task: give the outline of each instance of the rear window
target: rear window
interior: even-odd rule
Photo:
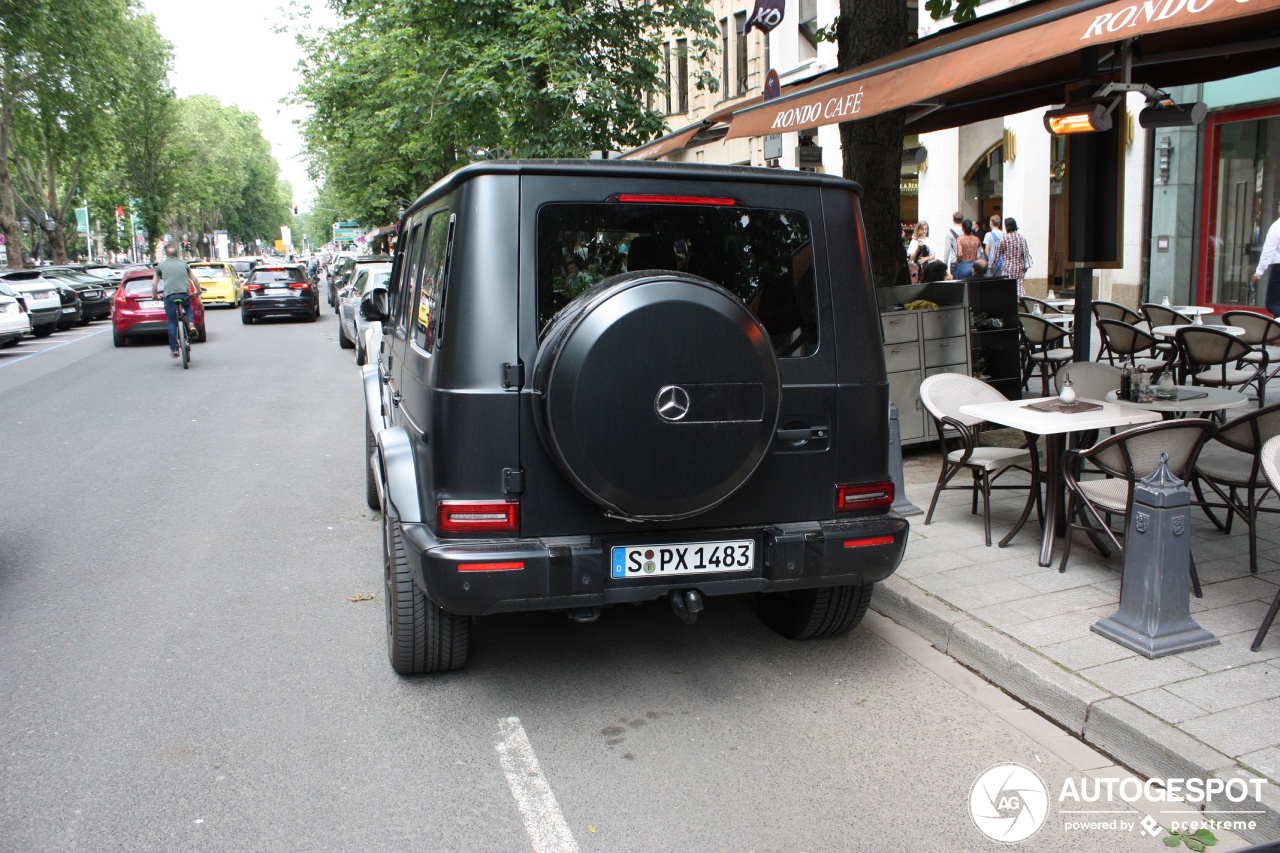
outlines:
[[[575,297],[594,284],[620,272],[650,269],[680,270],[711,280],[741,299],[765,328],[779,357],[803,357],[815,353],[818,341],[816,288],[814,279],[811,232],[807,217],[796,211],[724,206],[625,203],[571,204],[545,204],[538,213],[538,282],[540,330]]]
[[[125,294],[134,295],[152,294],[153,290],[153,284],[151,276],[146,278],[134,279],[128,282],[124,286]]]
[[[306,280],[301,270],[295,267],[278,269],[259,269],[254,271],[250,278],[250,283],[263,284],[302,282]]]

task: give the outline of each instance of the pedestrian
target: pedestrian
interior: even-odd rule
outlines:
[[[1004,235],[999,241],[993,263],[1001,264],[1003,277],[1015,279],[1018,298],[1026,295],[1024,284],[1025,275],[1031,264],[1031,256],[1026,239],[1019,233],[1016,219],[1007,216],[1004,220]]]
[[[1265,295],[1265,308],[1275,316],[1280,316],[1280,216],[1270,225],[1255,273],[1251,278],[1251,283],[1256,283],[1266,274],[1267,280]],[[1280,215],[1280,204],[1276,210]]]
[[[972,221],[966,218],[962,222],[962,235],[957,239],[956,259],[951,269],[952,276],[956,279],[967,278],[972,271],[974,263],[978,258],[981,242],[975,233]]]
[[[998,214],[989,217],[990,230],[984,235],[983,242],[984,253],[992,276],[998,278],[1001,274],[1001,268],[999,262],[993,262],[996,252],[996,248],[1002,237],[1002,233],[1000,229],[1001,219]]]
[[[908,260],[915,263],[921,267],[929,261],[935,260],[936,256],[925,242],[929,236],[929,224],[923,220],[918,222],[914,229],[912,239],[908,245],[907,252]]]
[[[946,235],[943,253],[940,257],[947,265],[949,272],[954,272],[954,265],[958,258],[958,240],[963,234],[963,222],[964,218],[962,212],[956,211],[953,215],[953,224],[948,230]]]

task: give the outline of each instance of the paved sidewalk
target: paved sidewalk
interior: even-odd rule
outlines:
[[[1066,573],[1038,566],[1039,526],[1033,519],[1007,548],[984,547],[981,515],[970,515],[969,492],[954,490],[942,494],[932,524],[925,527],[923,514],[911,517],[912,531],[904,561],[893,577],[877,587],[871,608],[922,635],[934,645],[1140,775],[1148,778],[1265,777],[1261,800],[1227,805],[1240,812],[1258,812],[1217,818],[1257,820],[1257,829],[1238,833],[1253,842],[1280,840],[1280,624],[1273,628],[1258,653],[1248,649],[1280,582],[1280,517],[1265,514],[1259,521],[1259,572],[1249,575],[1247,538],[1238,523],[1230,536],[1218,532],[1198,509],[1193,511],[1193,549],[1204,592],[1203,600],[1192,598],[1192,617],[1221,640],[1219,645],[1151,661],[1089,630],[1091,624],[1117,611],[1123,557],[1102,558],[1085,537],[1078,535]],[[906,495],[925,511],[941,464],[934,444],[905,448]],[[1026,493],[1009,490],[993,499],[993,538],[998,539],[1015,523]]]

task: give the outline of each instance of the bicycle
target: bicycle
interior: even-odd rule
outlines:
[[[191,340],[186,315],[186,307],[190,300],[190,296],[184,296],[175,300],[175,305],[177,316],[177,327],[178,347],[183,368],[188,370],[191,357]]]

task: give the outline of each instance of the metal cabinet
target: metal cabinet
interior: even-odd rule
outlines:
[[[968,309],[961,305],[928,310],[886,312],[881,314],[886,370],[890,384],[890,397],[898,409],[902,444],[916,443],[933,439],[935,435],[931,419],[919,398],[919,387],[924,377],[945,372],[969,373]]]

